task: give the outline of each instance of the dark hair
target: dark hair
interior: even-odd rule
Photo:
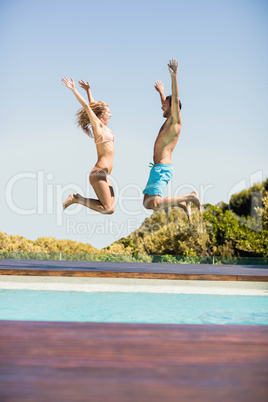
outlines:
[[[171,104],[172,96],[170,95],[166,97],[166,100],[168,100],[171,107]],[[182,105],[180,100],[179,99],[179,103],[180,111],[182,109]]]

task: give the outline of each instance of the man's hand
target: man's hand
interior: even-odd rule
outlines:
[[[81,81],[78,81],[80,87],[87,91],[88,89],[89,91],[91,87],[90,86],[89,82],[85,83],[83,80],[79,80]]]
[[[164,93],[164,86],[162,82],[160,81],[156,81],[154,87],[156,90],[157,91],[161,94],[162,93]]]
[[[169,71],[171,75],[172,76],[176,76],[178,71],[178,64],[177,60],[173,59],[171,59],[170,61],[169,59],[169,63],[168,65]]]
[[[75,88],[75,84],[72,78],[71,77],[71,81],[69,81],[69,79],[67,77],[63,77],[62,80],[62,84],[73,91]]]

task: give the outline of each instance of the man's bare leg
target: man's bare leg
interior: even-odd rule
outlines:
[[[186,201],[188,202],[183,202],[178,205],[178,207],[182,208],[187,216],[189,222],[191,222],[191,208],[190,201]]]
[[[144,200],[144,204],[145,208],[155,210],[155,211],[163,209],[170,207],[178,206],[183,208],[188,216],[189,210],[189,202],[190,202],[194,203],[198,208],[200,213],[201,211],[201,203],[198,197],[198,193],[195,191],[188,194],[182,196],[161,198],[163,197],[159,196],[151,196],[145,195]]]
[[[201,211],[201,203],[199,199],[197,191],[194,191],[190,193],[182,196],[172,197],[168,197],[164,198],[160,197],[160,200],[157,200],[157,210],[160,210],[164,208],[176,206],[180,206],[181,203],[185,202],[186,204],[190,202],[192,202],[198,209],[200,213]]]
[[[110,212],[104,209],[104,207],[99,200],[93,199],[85,198],[79,194],[70,194],[63,204],[63,210],[64,210],[73,204],[79,204],[84,206],[101,213],[106,214]]]

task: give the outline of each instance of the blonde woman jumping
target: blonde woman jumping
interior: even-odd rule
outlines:
[[[112,214],[114,211],[114,193],[109,176],[112,170],[114,153],[114,136],[111,130],[107,128],[108,121],[111,117],[109,106],[105,103],[100,101],[95,102],[92,96],[89,82],[85,83],[82,79],[78,84],[87,91],[89,103],[82,97],[76,89],[72,78],[70,82],[66,76],[62,80],[63,85],[70,89],[83,107],[77,113],[77,120],[78,124],[86,134],[94,138],[97,151],[97,162],[91,171],[89,176],[89,180],[97,196],[97,199],[85,198],[79,194],[70,194],[63,204],[63,210],[73,204],[80,204],[103,214]]]

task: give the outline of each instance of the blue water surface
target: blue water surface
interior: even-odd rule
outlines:
[[[268,325],[268,296],[234,296],[216,295],[182,294],[127,293],[105,292],[92,293],[82,292],[19,290],[0,290],[0,320],[70,321],[77,322],[105,322],[128,323],[152,323],[203,324],[229,324],[252,325]]]

